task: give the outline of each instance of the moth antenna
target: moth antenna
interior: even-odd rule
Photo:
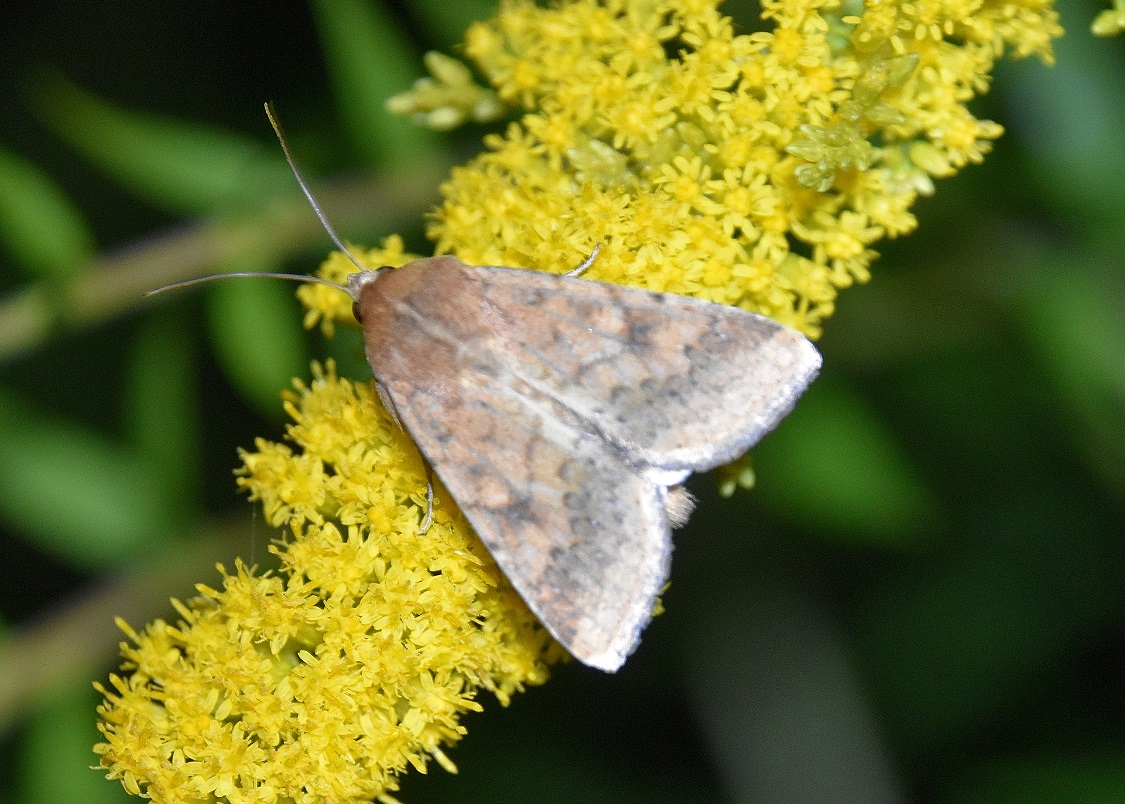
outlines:
[[[294,176],[299,186],[322,226],[338,249],[346,255],[354,265],[362,271],[370,270],[362,265],[342,241],[334,230],[323,211],[319,203],[302,177],[296,165],[285,140],[279,124],[274,114],[271,102],[265,102],[264,107],[270,123],[279,141],[285,157]]]
[[[146,292],[144,296],[148,297],[162,292],[186,287],[215,280],[230,278],[270,278],[321,284],[351,293],[349,287],[312,275],[307,275],[261,272],[231,272],[204,276],[169,284]]]
[[[371,270],[361,264],[339,237],[329,222],[320,205],[298,170],[273,111],[272,103],[265,102],[265,112],[278,139],[287,162],[301,190],[322,226],[338,249],[361,271]],[[145,297],[170,290],[178,289],[218,279],[231,278],[271,278],[321,284],[352,293],[349,287],[312,275],[304,275],[261,272],[232,272],[195,278],[166,285],[146,292]]]

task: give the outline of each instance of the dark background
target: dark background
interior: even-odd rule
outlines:
[[[758,488],[721,501],[709,477],[694,480],[700,510],[678,537],[672,586],[639,651],[616,676],[567,665],[546,685],[465,720],[469,736],[450,753],[462,772],[407,776],[402,801],[1095,802],[1125,799],[1125,517],[1125,125],[1125,57],[1120,39],[1095,40],[1088,28],[1100,5],[1067,2],[1055,68],[1034,60],[1002,63],[992,92],[971,107],[1009,129],[985,162],[944,181],[916,207],[919,231],[881,246],[870,284],[845,291],[821,343],[826,369],[795,414],[755,452]],[[307,372],[308,355],[354,354],[355,341],[327,346],[301,334],[290,288],[212,290],[153,305],[128,288],[111,313],[68,314],[64,272],[74,260],[26,259],[8,233],[0,259],[0,626],[0,801],[125,801],[124,792],[92,770],[94,680],[116,668],[115,613],[134,623],[172,614],[165,601],[216,580],[215,561],[265,561],[269,535],[232,483],[237,448],[283,432],[278,390]],[[382,6],[394,38],[370,58],[387,60],[364,85],[350,80],[346,41],[333,20],[380,9],[376,3],[25,3],[0,19],[0,152],[31,166],[56,187],[87,233],[72,240],[106,271],[139,254],[139,288],[164,283],[176,259],[213,269],[211,224],[233,221],[259,237],[238,253],[247,266],[310,271],[328,246],[307,214],[291,227],[277,208],[300,208],[260,107],[274,100],[305,173],[320,180],[333,218],[356,243],[402,231],[413,251],[426,252],[420,221],[445,166],[474,152],[482,129],[426,138],[391,120],[375,146],[356,135],[382,86],[400,90],[422,72],[420,53],[450,47],[480,4],[406,3]],[[150,148],[124,169],[96,156],[101,103],[138,116],[141,134],[181,123],[200,150]],[[17,313],[32,299],[58,312],[37,336]],[[232,179],[229,143],[241,143],[244,154]],[[752,22],[751,4],[729,3],[728,12]],[[63,225],[32,215],[51,234]]]

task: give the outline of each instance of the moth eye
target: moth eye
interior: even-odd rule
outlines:
[[[352,311],[355,318],[358,322],[362,323],[362,317],[360,311],[360,307],[358,302],[353,302]]]

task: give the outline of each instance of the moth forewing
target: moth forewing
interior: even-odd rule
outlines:
[[[533,271],[467,266],[451,256],[422,260],[362,281],[354,289],[372,371],[398,416],[512,584],[554,637],[583,663],[615,671],[635,647],[668,575],[671,547],[669,515],[686,518],[679,492],[671,492],[690,472],[714,467],[739,456],[782,418],[819,369],[820,356],[806,339],[766,318],[722,305]]]
[[[739,457],[784,416],[819,368],[820,356],[809,340],[765,317],[725,305],[545,273],[501,268],[469,268],[478,295],[503,314],[496,317],[498,356],[512,372],[595,425],[606,438],[636,453],[637,459],[648,464],[692,469],[711,468]]]

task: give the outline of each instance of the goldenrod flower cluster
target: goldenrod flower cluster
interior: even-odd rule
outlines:
[[[281,561],[276,573],[257,575],[240,565],[217,590],[200,586],[198,598],[177,607],[181,623],[154,622],[140,635],[124,626],[134,645],[124,647],[126,676],[113,676],[100,711],[106,742],[98,747],[103,763],[131,791],[161,802],[364,802],[397,789],[396,776],[410,766],[423,771],[430,756],[455,771],[442,750],[462,736],[461,714],[481,709],[475,698],[485,688],[506,704],[513,693],[547,678],[547,666],[564,655],[517,596],[452,504],[438,496],[429,530],[419,533],[425,506],[426,473],[414,445],[376,401],[372,386],[339,379],[330,364],[311,384],[286,395],[291,446],[258,440],[257,451],[245,453],[239,484],[262,502],[269,523],[290,530],[290,541],[275,550]]]
[[[564,271],[579,263],[600,242],[604,249],[586,278],[686,294],[757,311],[816,337],[841,288],[867,279],[876,241],[908,232],[916,225],[910,209],[919,195],[933,192],[933,181],[983,157],[1003,129],[972,114],[965,104],[987,88],[995,61],[1006,52],[1052,61],[1050,41],[1062,33],[1049,0],[926,3],[880,0],[863,4],[833,0],[772,0],[762,3],[770,31],[738,35],[716,0],[581,0],[543,9],[523,0],[512,0],[492,19],[469,28],[463,50],[502,101],[522,113],[503,135],[486,137],[487,152],[452,174],[430,232],[440,252],[453,252],[467,263]],[[409,93],[396,106],[420,113],[434,95]]]
[[[490,86],[477,87],[463,66],[444,57],[427,60],[434,76],[394,102],[394,108],[441,128],[507,111],[518,116],[502,135],[489,136],[486,152],[452,174],[430,228],[438,252],[452,252],[466,262],[565,272],[603,245],[587,277],[694,296],[753,309],[816,337],[840,289],[867,278],[875,242],[913,229],[912,203],[941,177],[982,158],[1002,129],[969,113],[965,103],[986,89],[994,62],[1006,52],[1051,61],[1050,41],[1061,33],[1049,0],[975,0],[967,2],[784,0],[763,3],[767,31],[739,35],[714,0],[568,0],[543,8],[528,0],[507,0],[492,19],[469,28],[463,50]],[[419,536],[427,477],[414,446],[380,407],[370,385],[339,379],[330,366],[288,398],[290,444],[262,442],[245,455],[239,482],[287,534],[276,573],[261,575],[239,565],[218,590],[201,587],[175,626],[159,621],[130,636],[122,673],[104,690],[102,764],[131,791],[161,802],[356,802],[389,799],[406,767],[424,770],[430,757],[451,768],[442,749],[461,737],[460,714],[477,709],[480,689],[504,701],[526,685],[541,683],[561,653],[510,589],[455,508],[439,492],[433,526]],[[330,287],[302,287],[308,325],[351,321],[351,299]],[[400,265],[412,259],[394,236],[382,248],[358,255],[366,265]],[[321,275],[339,282],[353,267],[338,253],[326,262]]]
[[[1104,36],[1110,36],[1119,34],[1125,31],[1125,0],[1114,0],[1113,7],[1100,13],[1092,25],[1092,31],[1095,35]]]

